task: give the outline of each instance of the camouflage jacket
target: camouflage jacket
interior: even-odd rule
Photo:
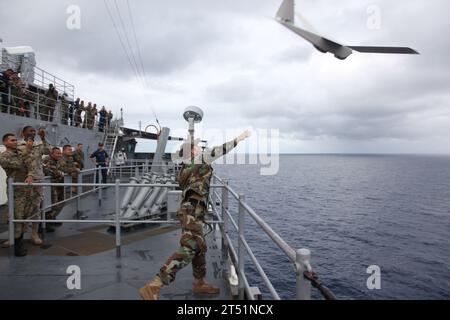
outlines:
[[[54,160],[51,156],[45,156],[43,160],[43,166],[44,172],[46,176],[50,176],[52,178],[52,182],[64,182],[64,173],[61,169],[61,165],[59,161]]]
[[[45,93],[46,101],[48,105],[53,106],[56,104],[58,97],[58,93],[55,89],[53,90],[47,90]]]
[[[85,111],[85,106],[80,104],[75,110],[75,115],[80,116],[81,116],[82,112]]]
[[[68,113],[69,109],[69,101],[64,98],[64,96],[61,100],[61,112],[64,113]]]
[[[78,171],[78,169],[74,160],[72,156],[68,157],[67,157],[63,155],[59,161],[59,166],[60,170],[67,174],[76,174]]]
[[[35,182],[42,182],[45,176],[43,170],[42,159],[44,155],[49,155],[51,152],[51,147],[44,137],[41,143],[34,142],[31,152],[31,156],[34,163],[33,164],[34,171],[33,177]],[[17,147],[20,152],[27,152],[26,141],[23,139],[18,142],[18,147]]]
[[[82,170],[84,169],[84,152],[78,150],[73,153],[73,159],[78,165],[81,171]]]
[[[207,149],[201,154],[194,158],[194,163],[184,163],[180,172],[179,179],[179,184],[183,191],[182,196],[184,200],[191,198],[207,202],[210,189],[210,183],[213,172],[212,163],[219,158],[228,153],[237,146],[237,141],[234,140],[212,149]]]
[[[29,152],[22,152],[18,151],[14,152],[7,150],[0,154],[0,166],[4,169],[6,173],[8,178],[13,178],[13,182],[24,182],[28,176],[34,176],[35,172],[34,173],[35,168],[33,166],[34,162]]]

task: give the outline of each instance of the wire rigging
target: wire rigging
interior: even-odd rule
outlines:
[[[144,77],[144,81],[146,86],[148,86],[147,79],[146,69],[144,65],[141,53],[141,51],[138,39],[137,38],[135,25],[129,0],[126,0],[129,16],[131,23],[133,35],[136,45],[138,54],[138,58],[140,63],[141,70]]]
[[[129,51],[128,51],[124,41],[119,30],[118,24],[116,22],[112,13],[113,9],[113,6],[109,7],[106,0],[104,0],[104,3],[111,21],[113,25],[122,48],[127,58],[129,64],[136,78],[140,81],[144,88],[150,89],[147,80],[147,76],[144,63],[143,61],[140,47],[136,32],[136,29],[132,12],[129,0],[126,0],[129,19],[130,19],[131,28],[135,45],[136,45],[137,50],[134,50],[130,40],[131,36],[128,35],[128,30],[124,22],[117,0],[114,0],[114,4],[121,27],[124,34],[124,38],[128,45]],[[157,115],[150,101],[149,105],[158,125],[160,125]],[[137,59],[136,56],[136,51],[137,53]]]
[[[129,17],[132,28],[133,36],[136,44],[138,55],[139,63],[140,61],[141,70],[143,77],[143,81],[145,86],[150,89],[150,88],[147,81],[147,75],[143,60],[142,58],[141,51],[139,43],[137,36],[136,31],[134,20],[129,0],[126,0]],[[158,119],[157,115],[151,101],[150,100],[149,105],[151,110],[155,118],[158,125],[161,126]]]
[[[136,69],[135,69],[128,51],[126,48],[119,31],[111,11],[108,5],[106,0],[104,0],[104,3],[109,16],[115,30],[120,43],[124,52],[126,56],[130,66],[136,77],[137,76],[138,76]]]
[[[130,39],[128,35],[128,31],[125,24],[120,11],[117,0],[114,0],[114,3],[122,30],[125,37],[126,42],[130,51],[130,54],[136,70],[138,74],[139,81],[143,81],[143,76],[142,76],[140,68],[138,66],[133,48],[131,44]]]

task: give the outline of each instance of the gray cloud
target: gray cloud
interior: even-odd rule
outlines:
[[[441,148],[442,142],[450,142],[450,74],[450,42],[445,37],[445,31],[450,28],[450,22],[445,15],[450,6],[446,0],[376,1],[381,10],[381,30],[369,30],[366,25],[368,7],[373,1],[342,0],[338,4],[323,0],[311,1],[297,0],[297,11],[307,18],[321,33],[343,43],[354,45],[401,45],[414,47],[421,52],[420,56],[385,56],[354,54],[344,62],[318,52],[313,47],[271,20],[281,0],[213,1],[203,0],[131,1],[139,40],[150,84],[145,90],[138,86],[118,41],[102,1],[58,1],[44,0],[37,2],[18,0],[3,6],[0,12],[0,30],[7,46],[30,45],[36,50],[38,63],[50,71],[55,70],[77,85],[77,94],[116,108],[125,106],[127,123],[134,126],[144,118],[151,119],[150,104],[154,105],[166,125],[179,128],[184,126],[179,115],[186,105],[197,104],[205,109],[209,126],[218,128],[243,127],[279,128],[283,134],[283,151],[354,151],[450,152]],[[69,4],[78,4],[82,10],[82,28],[79,32],[65,29],[66,9]],[[125,0],[117,0],[124,18],[128,22]],[[108,0],[110,7],[114,9],[114,1]],[[20,16],[27,18],[16,22]]]

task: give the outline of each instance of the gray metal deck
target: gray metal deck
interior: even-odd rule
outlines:
[[[9,255],[9,249],[0,248],[0,299],[117,299],[140,299],[138,290],[156,274],[165,261],[179,246],[180,231],[178,227],[157,225],[122,233],[122,247],[121,258],[116,258],[114,233],[107,233],[108,225],[65,224],[54,233],[46,235],[45,244],[41,247],[32,246],[27,240],[29,255],[23,258],[18,258]],[[230,290],[224,277],[226,265],[221,248],[220,232],[216,231],[207,236],[208,251],[207,256],[207,280],[221,288],[221,293],[214,296],[194,295],[191,290],[193,281],[192,268],[189,266],[179,272],[175,282],[161,291],[161,299],[191,300],[214,299],[226,300],[231,298]],[[102,206],[98,207],[98,200],[94,194],[82,200],[84,212],[91,219],[109,219],[108,215],[113,213],[114,195],[113,190],[105,190],[103,196]],[[71,264],[81,268],[81,290],[68,290],[66,283],[69,276],[66,271]],[[59,218],[64,219],[72,219],[76,205],[72,204],[66,206]],[[0,239],[7,239],[7,232],[0,233]]]

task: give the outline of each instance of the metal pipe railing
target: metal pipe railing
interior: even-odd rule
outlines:
[[[295,250],[290,247],[264,220],[260,218],[248,204],[242,201],[242,206],[246,211],[253,219],[266,233],[289,258],[292,262],[296,262],[296,254]]]
[[[23,112],[19,110],[22,108],[16,107],[10,100],[9,104],[4,104],[0,102],[0,106],[7,107],[7,114],[29,118],[37,119],[48,122],[53,123],[75,127],[75,124],[77,124],[79,128],[93,131],[97,131],[99,129],[98,125],[98,121],[95,121],[92,128],[88,128],[84,127],[85,119],[80,122],[74,122],[69,124],[69,115],[67,112],[67,119],[62,117],[61,106],[49,106],[40,102],[39,94],[35,94],[39,97],[36,101],[33,101],[22,97],[16,96],[10,94],[8,98],[14,98],[21,101],[30,103],[32,107],[31,109],[25,108]],[[53,114],[40,112],[45,105],[48,109],[53,109]]]
[[[245,214],[244,209],[242,205],[242,201],[245,201],[245,197],[242,193],[239,196],[239,201],[238,224],[238,235],[239,233],[238,242],[238,274],[245,274],[245,262],[244,247],[243,240],[244,242],[245,226]],[[242,281],[239,281],[239,299],[242,300],[244,299],[244,285]]]
[[[224,224],[229,221],[238,233],[238,244],[241,249],[238,259],[242,258],[242,248],[245,248],[262,279],[274,299],[280,299],[276,291],[259,263],[254,255],[245,239],[245,236],[242,231],[242,227],[245,226],[244,214],[248,213],[252,218],[264,231],[272,240],[286,255],[294,264],[296,273],[296,288],[297,299],[305,300],[309,300],[311,296],[311,283],[304,278],[303,273],[306,270],[311,270],[310,260],[311,252],[307,249],[295,250],[286,243],[264,220],[260,218],[250,206],[245,202],[245,195],[236,193],[233,189],[231,189],[227,182],[216,176],[215,181],[219,181],[228,192],[225,192],[227,208],[222,207]],[[237,226],[228,209],[228,194],[230,194],[238,201],[239,211],[239,221]],[[243,263],[238,262],[238,274],[244,273]],[[227,242],[232,248],[232,244],[227,238]],[[240,286],[240,296],[243,289]],[[222,206],[224,200],[222,197]]]
[[[217,177],[210,186],[212,193],[210,198],[220,204],[222,212],[218,212],[214,201],[213,212],[218,219],[206,222],[215,225],[219,225],[222,231],[223,248],[227,250],[237,270],[239,278],[239,296],[242,300],[245,296],[249,299],[254,299],[245,272],[245,257],[247,253],[252,263],[274,299],[281,299],[264,270],[251,249],[245,238],[245,217],[247,213],[294,264],[296,272],[297,294],[297,299],[310,299],[311,291],[311,283],[302,275],[306,271],[311,271],[310,259],[312,254],[306,249],[294,250],[262,219],[255,212],[246,202],[245,195],[236,193],[228,184],[228,182]],[[102,184],[100,188],[114,188],[115,198],[115,220],[52,220],[52,222],[73,223],[91,223],[116,225],[116,257],[121,258],[121,226],[125,224],[169,224],[174,225],[179,223],[178,221],[144,220],[121,220],[120,189],[132,187],[137,188],[155,187],[178,188],[178,184],[143,184],[121,183],[118,179],[113,183]],[[14,220],[14,187],[29,185],[25,183],[15,183],[9,178],[8,183],[8,197],[11,199],[8,212],[9,220],[10,243],[14,245],[14,223],[46,222],[44,213],[43,219]],[[102,168],[95,168],[82,171],[78,183],[35,183],[34,186],[53,187],[67,187],[76,186],[80,189],[84,187],[93,187],[94,189],[64,201],[68,202],[74,199],[79,199],[86,194],[95,191],[99,185],[95,183],[82,183],[82,176]],[[238,202],[238,222],[234,221],[229,208],[229,197],[230,193]],[[228,233],[230,224],[238,233],[238,250],[235,249]],[[223,191],[221,195],[213,190],[219,188]]]
[[[51,222],[71,223],[90,224],[88,223],[103,224],[113,224],[117,225],[128,224],[178,224],[180,222],[168,220],[164,221],[160,220],[120,220],[120,189],[129,186],[126,184],[120,184],[120,180],[116,180],[116,183],[109,185],[115,187],[115,195],[116,201],[115,206],[116,212],[116,216],[115,220],[52,220]],[[49,221],[45,219],[14,219],[14,200],[9,202],[9,225],[10,241],[11,245],[14,245],[14,223],[45,223]],[[11,177],[8,181],[8,191],[9,199],[14,199],[14,187],[17,186],[28,186],[31,184],[13,182]],[[74,186],[79,184],[59,183],[35,183],[31,186],[41,186],[45,187],[60,186]],[[120,256],[121,238],[121,233],[116,231],[116,242],[118,249],[118,257]],[[216,221],[205,221],[210,224],[221,224],[223,221]],[[137,187],[145,187],[149,185],[137,185]],[[86,184],[92,186],[95,184]]]

